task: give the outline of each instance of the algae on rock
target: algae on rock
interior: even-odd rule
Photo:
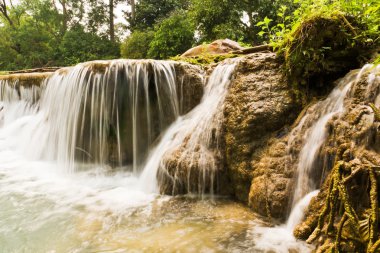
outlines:
[[[294,91],[288,84],[281,69],[281,64],[274,53],[255,53],[245,57],[236,68],[236,79],[231,83],[224,108],[225,150],[227,172],[232,185],[228,186],[233,189],[234,195],[237,199],[246,203],[249,201],[253,210],[261,214],[266,214],[265,202],[267,190],[272,191],[271,208],[274,216],[279,217],[284,211],[287,204],[287,198],[281,192],[286,191],[291,174],[287,172],[281,158],[285,146],[281,143],[274,149],[269,151],[268,146],[287,132],[287,128],[296,118],[301,109],[301,103],[296,98]],[[269,159],[265,162],[260,160],[265,152],[273,155],[273,160]],[[272,173],[270,181],[266,181],[265,176]],[[265,165],[273,165],[276,164],[281,165],[271,167]],[[278,159],[278,163],[273,161]]]

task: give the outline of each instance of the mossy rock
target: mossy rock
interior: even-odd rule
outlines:
[[[291,82],[300,85],[306,85],[312,89],[321,89],[332,83],[331,81],[340,77],[351,69],[358,68],[364,60],[370,57],[370,46],[365,41],[357,38],[359,33],[363,28],[354,17],[348,16],[342,13],[337,12],[332,14],[328,14],[320,13],[308,18],[295,27],[291,34],[290,38],[286,40],[283,46],[283,55],[288,76]]]
[[[211,64],[218,63],[226,59],[239,57],[239,55],[235,54],[229,54],[231,53],[225,54],[215,54],[203,53],[203,54],[195,56],[190,57],[186,57],[180,56],[172,57],[171,60],[185,62],[196,65],[205,66]]]
[[[28,87],[35,86],[40,86],[45,79],[49,77],[54,73],[51,72],[46,72],[42,73],[34,73],[16,74],[0,75],[0,81],[2,80],[7,81],[12,84],[18,86]]]

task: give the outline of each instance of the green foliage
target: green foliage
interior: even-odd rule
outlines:
[[[380,64],[380,55],[378,55],[376,59],[375,59],[373,63],[376,64]]]
[[[161,1],[153,0],[141,0],[136,3],[136,15],[134,19],[132,18],[131,14],[127,15],[127,20],[129,24],[129,29],[132,31],[138,30],[142,31],[148,28],[151,28],[158,23],[164,19],[170,16],[173,11],[179,10],[186,9],[188,5],[188,0],[159,0]]]
[[[99,56],[102,56],[102,59],[111,59],[119,57],[119,48],[117,43],[114,43],[105,38],[102,38],[92,33],[84,31],[84,28],[78,25],[66,32],[59,47],[60,51],[60,54],[63,59],[63,64],[68,65],[79,63],[85,61],[94,60],[99,59]]]
[[[276,48],[280,45],[276,42],[283,40],[286,35],[290,32],[291,28],[291,16],[287,15],[288,13],[288,8],[284,5],[282,5],[277,12],[278,22],[276,25],[271,26],[270,23],[271,24],[273,20],[268,18],[269,17],[265,17],[263,21],[259,22],[255,25],[261,28],[261,31],[257,34],[261,37],[267,39],[265,40],[269,40],[274,48]]]
[[[244,1],[224,0],[191,0],[190,15],[196,24],[200,34],[200,41],[210,41],[222,38],[229,38],[238,41],[243,41],[250,44],[261,44],[265,39],[265,37],[256,36],[260,29],[260,28],[254,25],[265,17],[277,23],[277,10],[282,6],[287,6],[287,8],[290,12],[294,10],[298,4],[294,4],[292,0],[277,0],[273,1],[265,0],[258,1],[248,0]]]
[[[114,58],[119,56],[119,44],[110,42],[105,36],[108,36],[107,31],[104,26],[108,21],[105,17],[106,11],[103,1],[97,0],[91,0],[86,2],[86,9],[83,0],[66,0],[68,24],[68,30],[64,29],[63,15],[58,8],[54,5],[54,1],[46,0],[23,0],[14,5],[6,5],[8,18],[4,13],[0,13],[0,70],[12,70],[59,65],[71,65],[80,61],[84,61],[96,59],[105,59]],[[93,16],[90,12],[94,12]]]
[[[127,14],[128,28],[131,34],[118,49],[118,43],[111,43],[107,38],[111,38],[109,2],[100,0],[67,0],[63,1],[53,0],[21,0],[15,5],[7,5],[7,13],[0,13],[0,69],[6,70],[66,64],[71,65],[81,61],[119,57],[119,50],[125,58],[145,58],[150,57],[162,59],[184,52],[194,44],[213,41],[217,39],[227,38],[238,41],[246,47],[265,42],[271,43],[287,61],[287,65],[292,73],[304,73],[308,78],[326,69],[332,63],[324,60],[333,52],[340,51],[345,46],[351,53],[361,47],[372,48],[379,45],[380,4],[378,0],[277,0],[245,1],[223,0],[144,0],[136,1],[135,16],[131,12]],[[305,42],[299,31],[305,31],[305,27],[318,20],[317,16],[322,17],[326,20],[340,20],[337,32],[341,37],[324,35],[323,39],[316,37],[316,43],[312,44],[313,37],[309,36]],[[115,25],[116,35],[125,33],[125,29],[119,24]],[[317,22],[316,30],[325,27]],[[312,64],[304,68],[305,62]],[[336,40],[332,45],[327,42]],[[297,64],[302,68],[297,70]],[[115,5],[120,1],[114,0]]]
[[[17,6],[9,10],[9,14],[13,19],[12,24],[3,20],[3,26],[0,27],[0,56],[0,69],[6,70],[11,69],[29,68],[33,67],[50,65],[56,54],[56,48],[58,44],[59,24],[56,19],[57,12],[51,8],[49,1],[24,1],[23,5]]]
[[[273,47],[278,49],[279,55],[285,59],[288,76],[295,82],[320,86],[326,81],[320,77],[335,78],[350,69],[358,67],[370,54],[372,49],[380,45],[379,37],[380,33],[379,27],[380,5],[379,1],[369,0],[354,0],[350,1],[338,0],[332,0],[303,1],[295,0],[299,7],[291,13],[284,7],[279,8],[277,15],[277,22],[273,22],[267,17],[256,25],[262,29],[258,35],[266,39]]]
[[[198,56],[192,57],[185,57],[177,56],[170,58],[171,60],[178,61],[186,62],[192,64],[204,66],[214,63],[217,63],[230,58],[235,58],[239,56],[235,54],[226,54],[220,55],[204,53]]]
[[[192,19],[197,25],[197,29],[199,30],[200,40],[203,41],[212,41],[221,38],[231,38],[229,39],[237,40],[243,36],[240,18],[241,15],[237,7],[237,2],[230,0],[192,0],[192,4],[190,8],[190,15]]]
[[[136,30],[127,38],[125,40],[121,45],[121,55],[123,58],[132,59],[143,59],[148,57],[148,52],[150,44],[154,37],[154,31],[149,30],[145,31],[140,31]]]
[[[148,52],[148,56],[152,58],[159,59],[165,59],[176,55],[184,52],[193,45],[194,41],[194,29],[192,24],[183,11],[174,13],[168,18],[164,20],[156,27],[156,31],[153,39],[150,44],[150,48]]]

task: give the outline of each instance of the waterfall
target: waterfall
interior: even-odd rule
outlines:
[[[6,129],[11,129],[13,133],[3,137],[13,148],[19,150],[20,155],[34,161],[49,161],[56,163],[67,171],[78,171],[90,169],[95,167],[106,168],[123,166],[123,170],[132,171],[137,175],[141,173],[139,181],[142,189],[149,193],[158,191],[157,174],[161,183],[165,182],[174,190],[180,183],[189,192],[200,194],[213,193],[217,182],[216,177],[223,168],[222,160],[221,139],[223,112],[222,108],[236,63],[234,59],[215,67],[203,88],[203,97],[199,105],[191,110],[184,108],[184,94],[193,94],[187,90],[193,87],[184,87],[183,78],[176,78],[176,62],[144,60],[114,60],[110,61],[97,61],[84,63],[57,71],[40,85],[24,87],[13,83],[2,83],[0,93],[3,108],[2,115],[3,133],[7,133]],[[167,160],[174,159],[175,165]]]
[[[327,97],[308,108],[305,114],[300,120],[298,124],[289,135],[288,142],[288,149],[292,159],[296,162],[297,169],[293,199],[291,207],[291,211],[286,223],[282,225],[270,228],[261,226],[253,228],[252,232],[257,249],[265,251],[288,252],[293,250],[296,252],[311,252],[312,248],[310,245],[297,241],[293,234],[295,227],[302,221],[305,211],[313,197],[319,193],[318,186],[315,181],[314,174],[322,174],[317,170],[321,170],[317,163],[321,149],[328,136],[328,122],[335,117],[340,117],[345,111],[345,99],[349,98],[354,91],[355,84],[360,81],[365,74],[368,74],[368,85],[363,93],[370,102],[377,101],[380,105],[380,95],[376,96],[379,92],[372,92],[376,87],[372,87],[373,81],[377,77],[375,73],[379,73],[380,67],[375,68],[370,64],[364,66],[361,70],[352,71],[339,81],[337,85]],[[292,150],[299,144],[301,144],[301,148],[299,153],[292,154]]]
[[[90,163],[102,166],[110,165],[115,166],[128,165],[135,173],[139,172],[154,141],[180,115],[179,104],[179,95],[177,91],[176,75],[173,62],[143,60],[145,61],[121,60],[99,61],[80,64],[74,67],[60,70],[56,72],[39,87],[35,86],[16,89],[14,84],[2,84],[0,95],[3,104],[2,121],[5,127],[12,122],[20,124],[18,130],[23,137],[16,140],[11,140],[15,146],[21,147],[27,157],[33,160],[41,160],[56,161],[66,169],[72,171],[79,163]],[[35,94],[41,95],[38,102]],[[16,112],[16,108],[24,108]]]
[[[290,140],[288,146],[294,145],[295,135],[301,134],[301,129],[306,129],[302,137],[303,141],[303,145],[298,157],[296,184],[293,197],[292,210],[289,216],[287,223],[288,228],[293,230],[298,223],[300,223],[303,217],[303,211],[300,211],[299,205],[306,208],[305,201],[308,203],[317,192],[316,190],[317,186],[314,181],[312,176],[313,172],[317,169],[315,163],[318,157],[320,150],[328,135],[327,123],[335,116],[340,116],[345,111],[344,100],[350,95],[350,91],[354,85],[360,80],[364,73],[368,72],[374,65],[367,64],[359,71],[352,71],[339,81],[337,85],[327,98],[313,105],[307,112],[296,128],[292,131]]]
[[[184,160],[191,166],[196,166],[200,174],[194,181],[197,181],[197,186],[195,190],[198,193],[205,193],[206,187],[206,182],[210,184],[209,189],[212,194],[214,187],[214,183],[215,175],[220,168],[216,160],[214,150],[218,151],[219,145],[219,138],[221,131],[221,122],[223,118],[223,112],[222,108],[236,63],[226,63],[218,65],[212,73],[205,88],[204,95],[199,105],[186,115],[178,118],[166,132],[161,141],[152,152],[145,166],[145,168],[140,180],[141,187],[146,191],[151,192],[157,192],[158,188],[156,176],[160,167],[164,170],[165,177],[171,178],[173,186],[177,182],[176,173],[180,173],[187,169],[179,166],[180,162]],[[176,159],[174,175],[171,174],[164,169],[168,166],[164,162],[165,154],[172,155],[181,148],[181,154]],[[187,190],[191,191],[190,173],[192,173],[189,169],[187,177]]]

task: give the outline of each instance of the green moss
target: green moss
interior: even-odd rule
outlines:
[[[204,53],[198,56],[190,57],[188,57],[176,56],[169,59],[176,61],[181,61],[196,65],[200,65],[203,66],[215,63],[217,63],[229,58],[235,58],[239,56],[240,55],[234,54],[214,54]]]
[[[368,186],[369,190],[370,207],[363,210],[355,210],[354,206],[351,200],[352,197],[349,190],[351,179],[360,174],[352,172],[349,164],[342,161],[337,161],[331,173],[328,194],[325,201],[324,206],[319,214],[318,223],[314,231],[309,237],[308,242],[313,242],[323,234],[327,237],[335,237],[335,241],[334,252],[343,252],[341,243],[342,239],[349,240],[356,244],[355,248],[361,252],[374,252],[380,246],[378,234],[378,218],[379,214],[378,195],[378,189],[377,176],[375,172],[375,167],[372,167],[364,165],[358,168],[365,174],[369,182]],[[362,219],[363,215],[358,215],[359,212],[369,213],[369,215],[364,215],[364,220]],[[326,222],[328,226],[324,229]],[[336,227],[336,220],[338,223]]]
[[[38,86],[42,84],[43,80],[44,80],[49,77],[52,73],[48,72],[43,72],[45,73],[36,73],[18,74],[0,75],[0,80],[6,80],[19,86],[29,87],[32,86]]]
[[[377,59],[376,57],[373,63],[376,64],[380,64],[380,54],[377,56]]]
[[[374,113],[374,117],[375,121],[380,122],[380,110],[372,103],[369,104],[369,105],[373,111]]]
[[[295,25],[280,47],[279,54],[285,61],[286,72],[291,82],[297,85],[304,85],[312,88],[321,87],[353,68],[360,66],[362,58],[369,57],[369,46],[365,40],[358,39],[358,34],[363,28],[354,17],[347,16],[343,13],[335,11],[336,12],[318,12],[304,19]]]

